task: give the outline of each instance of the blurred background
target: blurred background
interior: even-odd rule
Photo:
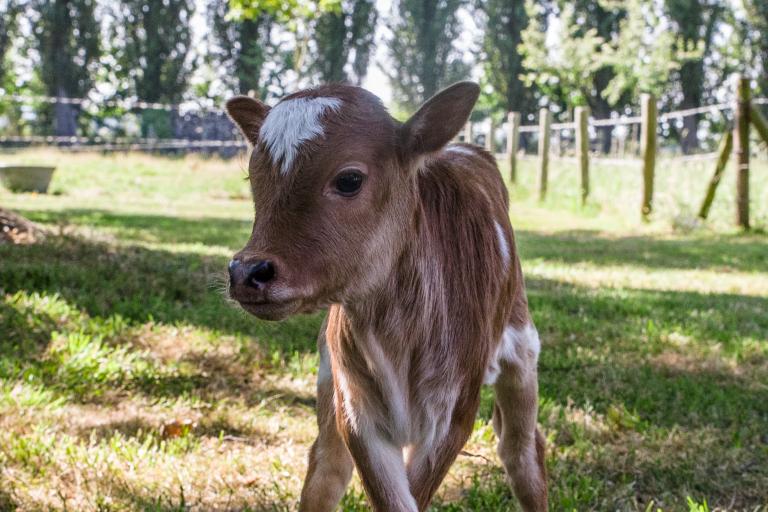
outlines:
[[[34,136],[77,137],[52,141],[66,145],[139,142],[155,138],[181,141],[232,140],[231,126],[221,118],[221,103],[234,94],[250,94],[270,102],[301,88],[328,82],[347,82],[364,86],[380,96],[396,117],[404,117],[435,92],[456,80],[471,79],[481,82],[483,95],[472,120],[494,119],[499,129],[508,111],[521,112],[524,125],[535,121],[539,107],[549,107],[555,122],[571,122],[575,106],[588,106],[597,120],[638,114],[641,93],[655,94],[661,113],[721,104],[732,97],[731,76],[737,71],[752,79],[753,97],[768,96],[768,6],[761,0],[580,0],[569,2],[550,0],[419,0],[415,1],[369,0],[272,1],[266,0],[1,0],[0,17],[0,144],[34,143]],[[710,134],[724,130],[724,119],[708,112],[681,117],[660,127],[664,143],[683,155],[713,149]],[[605,153],[615,150],[629,135],[609,124],[596,131],[593,150]],[[505,144],[501,130],[491,135],[500,148]],[[477,130],[478,142],[489,136],[489,126]]]

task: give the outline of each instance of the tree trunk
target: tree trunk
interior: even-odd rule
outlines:
[[[54,132],[56,136],[75,136],[77,131],[77,122],[79,107],[70,103],[65,103],[58,100],[54,105]],[[66,98],[66,92],[60,87],[58,94],[58,98]]]
[[[614,126],[604,126],[599,128],[601,136],[600,137],[600,145],[601,153],[608,155],[611,151],[612,147],[612,137]]]
[[[694,152],[699,148],[699,144],[697,135],[698,125],[698,119],[697,115],[691,115],[683,118],[683,131],[681,135],[681,147],[683,154],[690,154]]]

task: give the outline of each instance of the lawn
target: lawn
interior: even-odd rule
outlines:
[[[256,321],[229,303],[223,293],[226,261],[248,238],[251,215],[243,159],[164,158],[136,155],[72,155],[30,151],[0,156],[3,161],[55,161],[59,166],[50,195],[0,193],[0,205],[16,210],[48,229],[45,242],[27,246],[0,245],[0,510],[236,510],[277,511],[294,510],[314,434],[315,337],[322,313],[275,323]],[[574,166],[554,162],[550,198],[542,205],[533,200],[535,163],[523,161],[520,185],[513,186],[511,214],[527,278],[532,313],[542,336],[540,421],[548,442],[551,510],[645,511],[768,510],[768,235],[768,165],[762,160],[753,170],[753,217],[759,230],[749,235],[732,230],[732,168],[721,187],[709,223],[702,226],[692,220],[712,165],[660,162],[656,215],[649,225],[639,223],[639,170],[636,165],[594,167],[593,198],[585,208],[579,207]],[[489,422],[493,395],[486,389],[474,433],[431,507],[436,511],[517,511],[494,453],[496,440]],[[343,501],[343,511],[368,510],[356,478]]]

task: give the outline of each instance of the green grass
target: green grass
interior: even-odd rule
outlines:
[[[54,160],[60,165],[49,195],[0,193],[0,202],[45,226],[50,234],[40,245],[0,247],[0,510],[293,510],[299,493],[308,449],[317,429],[314,422],[315,336],[323,315],[300,316],[277,324],[257,321],[230,305],[221,293],[226,260],[249,236],[251,210],[241,161],[23,152],[1,158],[7,161]],[[700,195],[692,184],[696,170],[680,169],[672,188],[679,202],[662,200],[651,225],[639,224],[630,168],[595,169],[594,198],[583,210],[571,188],[576,182],[568,165],[553,164],[550,198],[542,206],[531,199],[535,183],[533,162],[524,162],[520,184],[512,189],[512,216],[527,278],[532,313],[542,335],[540,421],[547,439],[551,510],[614,510],[647,511],[768,510],[768,238],[759,232],[745,235],[730,227],[731,207],[727,181],[716,201],[712,221],[700,227],[679,220]],[[434,511],[504,511],[517,509],[494,454],[495,438],[489,422],[493,396],[485,389],[475,432],[432,506]],[[753,210],[758,227],[767,203],[766,166],[758,164],[753,183]],[[356,479],[342,504],[345,511],[368,510]],[[190,424],[177,435],[169,435],[168,425]]]

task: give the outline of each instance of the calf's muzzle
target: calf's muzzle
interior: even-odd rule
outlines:
[[[276,269],[273,262],[265,259],[246,262],[239,259],[232,259],[228,266],[230,281],[230,286],[233,291],[241,287],[245,287],[260,290],[264,289],[268,283],[274,279],[276,275]]]

